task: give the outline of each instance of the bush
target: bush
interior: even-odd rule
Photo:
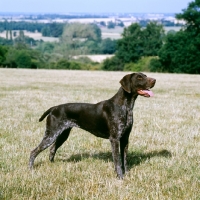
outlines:
[[[146,71],[150,71],[149,66],[150,60],[151,62],[152,57],[142,57],[141,59],[134,63],[133,62],[125,64],[124,69],[124,71],[132,71],[137,72],[144,71],[148,72]]]
[[[140,64],[139,66],[138,63],[134,63],[133,62],[125,64],[124,69],[124,71],[132,71],[137,72],[142,71],[141,68]]]
[[[59,60],[55,66],[56,69],[70,69],[70,62],[68,60],[62,59],[60,60]]]
[[[73,59],[75,61],[79,63],[90,64],[94,63],[93,62],[89,57],[85,56],[78,56],[77,58]]]
[[[50,62],[45,65],[40,65],[39,67],[42,69],[56,69],[56,64],[58,64],[54,62]]]
[[[4,46],[0,46],[0,66],[2,66],[6,60],[6,53],[8,52],[8,48]]]
[[[78,70],[82,69],[81,68],[81,64],[76,62],[70,62],[70,64],[69,69]]]
[[[124,67],[124,64],[115,56],[113,56],[113,57],[105,59],[102,65],[102,69],[104,70],[111,71],[122,71]]]
[[[55,69],[53,68],[58,69],[68,69],[77,70],[81,69],[81,64],[77,62],[71,62],[67,60],[63,59],[59,60],[56,64],[54,64],[49,65],[49,67]]]
[[[16,63],[18,68],[31,68],[31,57],[29,53],[25,50],[22,50],[18,51],[16,55],[15,60]]]
[[[163,68],[161,63],[159,59],[157,58],[153,58],[150,60],[149,67],[150,71],[153,72],[163,72]]]
[[[39,68],[39,64],[41,64],[36,60],[31,60],[31,64],[30,67],[31,69],[35,69]]]

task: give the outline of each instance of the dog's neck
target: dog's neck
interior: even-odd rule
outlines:
[[[126,92],[121,86],[118,91],[112,98],[112,99],[114,103],[119,105],[122,106],[126,105],[129,110],[133,110],[134,104],[136,99],[138,95],[139,94],[130,93]]]

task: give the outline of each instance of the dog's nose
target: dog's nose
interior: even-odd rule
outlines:
[[[156,82],[156,79],[152,78],[151,77],[149,81],[151,85],[152,88],[155,84]]]
[[[156,83],[156,79],[152,78],[151,81],[154,85]]]

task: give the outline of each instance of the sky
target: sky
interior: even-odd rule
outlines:
[[[189,2],[195,1],[193,0],[0,0],[0,12],[9,12],[42,13],[69,13],[73,12],[78,13],[82,12],[93,13],[105,13],[110,12],[125,13],[129,12],[130,13],[181,13],[183,9],[187,8]]]

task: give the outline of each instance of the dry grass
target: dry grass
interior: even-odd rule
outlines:
[[[30,151],[39,143],[43,136],[45,122],[39,123],[38,120],[41,115],[48,107],[67,102],[97,102],[101,100],[110,98],[119,88],[119,80],[126,74],[122,72],[109,72],[34,70],[10,69],[0,69],[0,117],[0,199],[13,200],[40,199],[44,200],[55,199],[83,199],[138,200],[145,199],[160,200],[165,199],[200,200],[200,94],[199,90],[200,80],[200,75],[152,74],[146,74],[157,79],[157,83],[154,89],[155,97],[151,98],[138,97],[134,111],[134,126],[130,138],[128,162],[130,171],[125,177],[123,181],[117,180],[114,171],[109,141],[98,138],[80,129],[73,129],[68,141],[59,149],[53,164],[48,161],[48,150],[44,151],[36,158],[34,171],[29,171],[28,162]]]

